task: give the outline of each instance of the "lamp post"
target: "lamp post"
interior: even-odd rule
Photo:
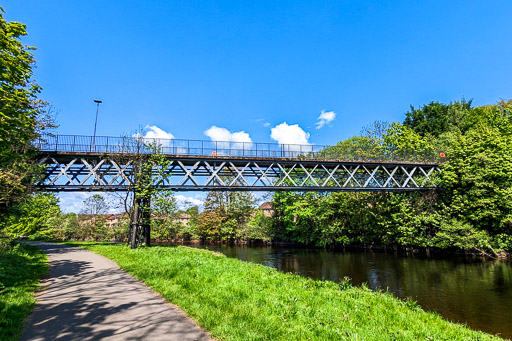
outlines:
[[[93,140],[92,142],[91,151],[94,151],[95,149],[95,143],[96,131],[98,115],[99,110],[99,106],[102,102],[101,100],[97,100],[95,99],[94,101],[97,105],[96,115],[94,129]]]

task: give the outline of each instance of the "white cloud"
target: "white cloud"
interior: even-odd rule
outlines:
[[[207,136],[213,141],[227,142],[231,142],[240,143],[240,142],[253,143],[248,133],[244,131],[236,132],[231,133],[230,131],[224,128],[213,126],[207,130],[203,133]]]
[[[168,132],[167,132],[156,126],[149,126],[149,125],[145,127],[146,131],[144,138],[163,139],[175,139],[174,135]]]
[[[152,139],[155,145],[162,147],[168,147],[170,144],[170,140],[175,138],[173,134],[165,131],[157,126],[151,126],[147,125],[145,128],[145,134],[137,133],[133,134],[134,138],[142,137],[145,139]]]
[[[179,194],[181,195],[175,195],[177,205],[179,209],[183,210],[191,206],[199,206],[201,209],[204,205],[204,202],[198,194],[194,197],[187,197],[183,195]]]
[[[217,142],[226,142],[216,145],[221,149],[242,149],[242,143],[245,148],[252,148],[252,140],[249,135],[249,134],[244,131],[235,132],[231,133],[228,129],[215,126],[211,126],[208,130],[204,131],[204,134],[209,137],[212,141]]]
[[[231,134],[231,132],[225,128],[215,127],[217,126],[213,126],[208,129],[208,130],[204,131],[204,134],[209,137],[212,141],[215,141],[230,142]]]
[[[61,209],[64,213],[80,213],[84,207],[84,201],[95,194],[99,194],[106,200],[109,205],[108,213],[120,213],[122,210],[112,203],[113,199],[110,193],[102,192],[96,192],[94,193],[90,192],[63,192],[58,194],[59,200],[59,205]]]
[[[322,128],[325,124],[328,124],[333,121],[336,117],[336,113],[333,111],[327,111],[322,110],[320,116],[319,114],[318,120],[316,123],[316,129],[318,129]]]
[[[271,124],[269,122],[265,122],[265,119],[263,118],[260,118],[256,119],[250,121],[256,122],[263,125],[265,127],[269,127]]]
[[[298,124],[293,125],[289,125],[285,122],[284,122],[272,128],[270,137],[275,140],[280,144],[310,145],[308,141],[310,134],[305,132]]]
[[[59,201],[59,205],[64,213],[72,213],[70,212],[78,213],[82,210],[83,206],[83,201],[87,199],[90,196],[94,194],[81,192],[77,193],[67,192],[63,192],[58,195],[60,199]]]
[[[62,192],[57,196],[60,198],[59,203],[61,210],[65,213],[80,213],[84,207],[83,202],[92,195],[97,194],[103,196],[109,205],[108,213],[113,214],[124,212],[124,208],[120,208],[116,205],[118,198],[112,196],[112,194],[104,192],[79,192],[75,193],[71,192]],[[180,194],[175,196],[178,208],[183,210],[191,206],[199,206],[201,210],[204,206],[204,195],[200,194],[196,194],[192,197],[188,197]]]
[[[147,125],[145,128],[145,133],[143,136],[141,133],[137,133],[133,134],[133,137],[138,137],[149,138],[159,140],[163,139],[164,140],[174,139],[175,138],[173,134],[165,131],[162,129],[156,126],[151,126]]]
[[[234,142],[241,142],[252,143],[252,141],[248,133],[243,132],[245,131],[241,131],[239,132],[235,132],[231,134],[231,141]]]

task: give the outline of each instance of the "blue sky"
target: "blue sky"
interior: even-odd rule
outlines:
[[[362,127],[376,120],[400,121],[410,105],[418,106],[433,101],[447,102],[463,98],[473,99],[476,105],[489,104],[512,97],[512,27],[509,23],[512,4],[510,0],[478,1],[125,1],[4,0],[5,19],[27,23],[28,35],[23,42],[37,47],[35,79],[44,88],[41,97],[53,104],[58,115],[59,133],[93,135],[95,107],[93,99],[102,99],[98,123],[98,135],[118,136],[132,133],[147,126],[155,126],[176,138],[207,139],[206,131],[234,138],[233,133],[244,131],[253,142],[294,141],[295,137],[313,144],[332,144],[359,133]],[[323,124],[317,124],[324,110]],[[213,126],[227,130],[209,130]]]

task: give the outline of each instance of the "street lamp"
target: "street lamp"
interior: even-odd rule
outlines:
[[[94,131],[93,139],[91,149],[91,151],[94,151],[95,149],[95,143],[96,131],[99,108],[99,105],[103,102],[100,100],[96,100],[95,98],[94,103],[98,104],[97,105],[96,116],[95,120]]]

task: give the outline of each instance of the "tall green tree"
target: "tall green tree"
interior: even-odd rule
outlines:
[[[512,250],[512,100],[492,106],[487,106],[479,110],[478,120],[473,128],[465,135],[461,135],[453,145],[452,154],[448,162],[443,165],[442,181],[443,197],[449,216],[464,223],[468,223],[479,231],[485,231],[493,237],[495,248]]]
[[[463,99],[463,100],[446,104],[436,102],[432,102],[419,108],[415,108],[411,105],[411,111],[407,112],[403,124],[417,133],[422,136],[425,137],[429,135],[437,137],[446,132],[456,130],[463,131],[468,128],[465,124],[467,115],[472,110],[472,101],[467,101]]]
[[[7,22],[3,16],[4,11],[0,7],[0,210],[5,210],[9,204],[16,202],[26,192],[37,169],[29,160],[31,154],[34,150],[30,143],[37,135],[39,128],[44,128],[47,122],[41,118],[45,111],[46,103],[37,100],[37,96],[41,89],[32,79],[35,62],[32,52],[35,48],[21,44],[21,38],[27,34],[25,25],[18,22]]]
[[[25,197],[18,205],[11,209],[10,214],[5,216],[7,217],[4,225],[9,236],[15,238],[21,236],[35,236],[49,238],[53,237],[55,228],[60,222],[61,211],[58,204],[59,200],[54,194],[44,193],[39,193]]]
[[[177,218],[178,212],[176,200],[172,191],[160,191],[153,194],[151,202],[152,214],[151,224],[152,232],[152,236],[160,240],[175,239],[178,235],[180,224]]]
[[[204,210],[198,217],[198,231],[203,238],[223,238],[233,240],[237,239],[241,237],[241,230],[247,223],[254,208],[256,200],[250,192],[232,192],[210,191],[205,199]]]

